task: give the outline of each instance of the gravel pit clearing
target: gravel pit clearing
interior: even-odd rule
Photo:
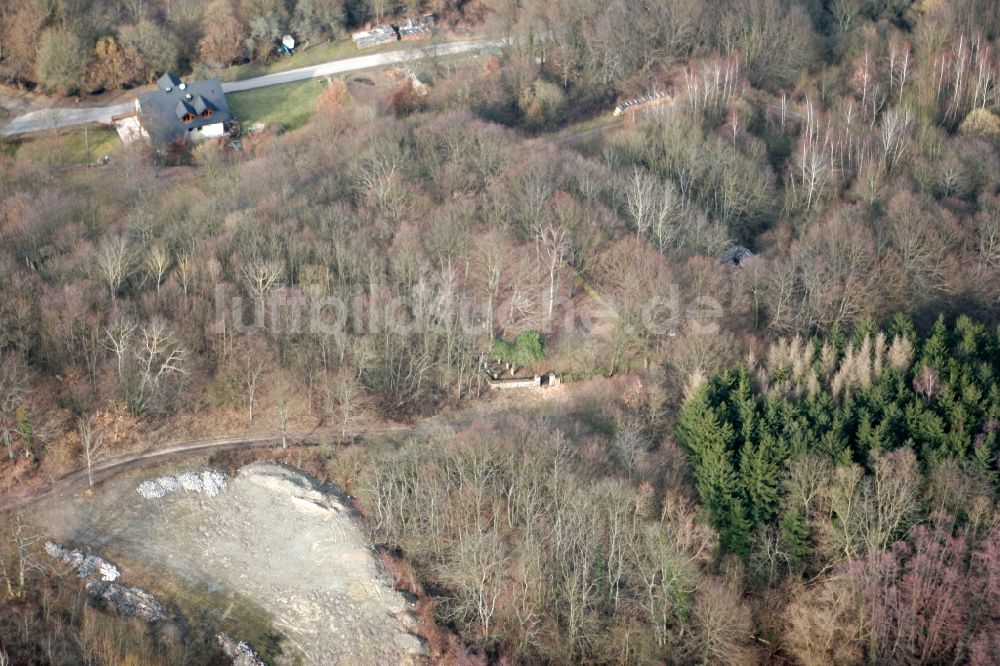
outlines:
[[[412,606],[401,594],[393,590],[350,509],[333,494],[324,492],[302,473],[280,465],[255,463],[242,468],[214,498],[200,493],[174,493],[158,499],[145,499],[136,492],[136,483],[155,475],[126,475],[95,488],[93,494],[51,500],[32,517],[49,538],[80,545],[114,559],[128,576],[130,563],[145,570],[159,568],[158,577],[176,576],[186,581],[231,590],[254,601],[273,616],[273,626],[285,636],[277,664],[416,664],[425,662],[425,641],[408,633],[403,625],[413,626]]]

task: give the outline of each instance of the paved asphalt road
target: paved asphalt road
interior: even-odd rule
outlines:
[[[497,48],[506,44],[503,39],[491,40],[473,40],[435,44],[402,50],[349,58],[316,65],[223,84],[223,90],[226,94],[264,87],[416,60],[432,57],[460,54],[485,48]],[[47,109],[31,112],[15,118],[3,128],[3,135],[8,136],[90,123],[110,124],[112,116],[128,111],[133,107],[132,101],[126,103],[104,107],[68,107]]]

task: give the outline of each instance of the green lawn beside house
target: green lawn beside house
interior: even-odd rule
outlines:
[[[289,129],[294,129],[303,125],[314,112],[316,101],[327,87],[327,79],[311,79],[300,82],[271,86],[243,92],[227,94],[226,98],[230,111],[242,124],[244,131],[253,123],[280,124]]]
[[[112,155],[121,145],[115,131],[107,127],[94,125],[85,129],[79,128],[63,130],[57,135],[51,132],[37,133],[28,138],[6,142],[7,152],[16,160],[56,166],[81,165],[99,162],[104,155]]]

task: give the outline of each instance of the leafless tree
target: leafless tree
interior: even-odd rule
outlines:
[[[97,267],[102,280],[106,283],[112,297],[115,298],[119,290],[132,271],[133,261],[133,254],[127,239],[122,235],[104,236],[98,246],[97,255]]]
[[[912,449],[904,447],[878,457],[874,464],[874,472],[872,480],[873,514],[870,522],[872,526],[867,532],[866,539],[870,549],[886,548],[892,539],[896,538],[908,529],[919,512],[921,499],[922,478],[915,455]]]
[[[805,211],[810,212],[816,207],[826,191],[832,170],[830,144],[830,137],[827,131],[820,127],[821,119],[812,101],[807,99],[804,125],[799,140],[799,147],[795,157],[791,182],[793,193],[804,199]],[[801,188],[801,193],[796,192]]]
[[[898,44],[895,40],[890,43],[889,64],[890,82],[897,87],[897,99],[902,99],[904,90],[910,70],[911,64],[911,46],[907,43]]]
[[[875,128],[880,114],[889,98],[880,81],[876,60],[866,48],[861,64],[855,76],[855,80],[860,82],[860,100],[862,113],[866,114],[870,128]]]
[[[648,443],[643,436],[642,431],[637,422],[631,420],[620,425],[612,443],[613,451],[631,479],[634,473],[636,466],[641,463],[647,453]]]
[[[600,489],[600,501],[606,507],[604,519],[606,520],[606,558],[609,594],[617,611],[621,597],[621,583],[626,574],[640,522],[640,518],[633,489],[621,482],[610,482]]]
[[[869,231],[850,223],[843,211],[833,219],[821,225],[813,225],[802,239],[793,245],[787,267],[773,271],[771,276],[781,280],[780,289],[789,291],[774,295],[771,299],[786,298],[789,305],[782,313],[784,320],[772,317],[772,326],[791,331],[828,330],[856,320],[874,309],[881,294],[877,280],[878,271],[883,267],[876,261],[875,242]],[[772,307],[772,313],[778,314]]]
[[[368,159],[362,161],[359,178],[361,186],[373,203],[376,210],[392,222],[397,221],[405,210],[409,193],[400,180],[398,148],[389,146],[374,146]]]
[[[454,614],[470,618],[477,627],[480,638],[486,639],[490,636],[500,597],[504,590],[504,574],[507,558],[502,549],[502,544],[494,532],[472,532],[459,535],[454,552],[447,562],[447,568],[442,577],[456,588],[458,594],[450,599],[448,605]]]
[[[995,84],[1000,71],[989,43],[979,30],[970,35],[967,30],[959,30],[957,35],[953,33],[946,48],[939,51],[928,69],[928,84],[933,87],[939,120],[952,126],[961,121],[973,108],[988,108],[996,103],[999,87]]]
[[[632,562],[637,583],[642,591],[638,601],[646,619],[653,628],[657,647],[666,648],[674,638],[673,628],[678,614],[685,611],[676,605],[677,600],[693,593],[698,587],[696,564],[708,556],[712,547],[712,532],[698,523],[691,507],[674,497],[668,496],[660,521],[644,525],[633,546]]]
[[[27,371],[22,360],[11,352],[0,357],[0,435],[11,459],[15,459],[14,441],[13,436],[17,431],[18,412],[26,408],[26,399],[29,392],[29,385]]]
[[[370,4],[376,24],[381,23],[390,7],[392,6],[389,0],[372,0]]]
[[[903,288],[909,297],[921,298],[948,291],[950,282],[957,271],[952,267],[948,241],[938,229],[945,226],[935,219],[935,207],[932,202],[921,200],[906,193],[900,193],[889,202],[886,224],[889,238],[892,244],[892,252],[906,278]]]
[[[826,486],[829,482],[833,467],[826,458],[815,454],[809,454],[802,457],[796,458],[787,462],[784,486],[791,506],[803,511],[804,515],[811,516],[824,495]]]
[[[542,172],[542,168],[536,167],[525,172],[517,186],[522,197],[519,202],[521,209],[521,216],[529,227],[537,229],[541,226],[545,207],[554,194],[553,186],[547,173]]]
[[[989,206],[980,213],[977,219],[978,236],[977,240],[978,260],[978,274],[984,278],[984,282],[994,282],[989,278],[995,271],[1000,270],[1000,206],[992,202]]]
[[[125,312],[120,312],[111,319],[104,329],[106,340],[105,344],[106,348],[115,354],[119,379],[123,378],[124,365],[131,347],[134,334],[138,326]]]
[[[295,390],[290,380],[283,375],[279,375],[272,388],[272,397],[275,404],[275,414],[281,436],[282,448],[287,448],[288,438],[288,428],[292,417],[293,397]]]
[[[874,464],[874,474],[867,478],[858,466],[837,467],[827,493],[826,500],[834,522],[833,546],[845,556],[857,557],[871,551],[883,550],[910,527],[919,510],[922,480],[913,449],[904,447],[877,457]]]
[[[726,59],[718,58],[702,61],[695,66],[684,67],[684,100],[690,109],[703,114],[711,114],[720,118],[742,94],[745,83],[742,77],[739,56],[734,56]]]
[[[859,16],[864,6],[864,0],[833,0],[830,4],[830,11],[833,16],[837,26],[838,31],[843,35],[848,34]]]
[[[496,325],[508,330],[519,327],[527,320],[533,323],[539,318],[537,292],[539,285],[540,278],[538,274],[536,260],[529,255],[519,254],[510,257],[510,274],[508,279],[502,283],[502,302],[504,306],[500,311],[501,319]]]
[[[505,243],[499,233],[493,232],[488,234],[480,240],[476,261],[478,267],[477,274],[486,298],[486,332],[491,339],[494,331],[494,316],[496,301],[500,294],[503,263],[506,252]]]
[[[247,422],[250,426],[253,421],[255,404],[264,374],[268,366],[269,352],[258,339],[244,339],[232,355],[234,377],[243,403],[247,411]]]
[[[167,380],[174,376],[186,373],[184,365],[187,354],[176,340],[173,334],[162,320],[154,320],[141,327],[140,339],[134,353],[136,364],[135,382],[128,396],[131,409],[137,413],[146,409],[154,399],[159,398]]]
[[[561,226],[550,223],[536,230],[537,235],[547,260],[547,268],[549,280],[547,311],[547,321],[551,323],[554,308],[557,278],[558,272],[562,267],[570,247],[566,230]]]
[[[144,267],[146,274],[149,279],[153,280],[156,287],[157,295],[159,295],[161,286],[170,267],[170,257],[168,252],[164,249],[162,245],[155,244],[148,247],[144,258]]]
[[[659,250],[664,253],[677,246],[682,242],[685,229],[685,209],[688,208],[673,183],[666,181],[661,184],[656,201],[656,207],[653,221],[652,236]]]
[[[873,141],[869,140],[864,142],[858,149],[855,157],[856,165],[855,169],[857,186],[863,200],[870,205],[873,205],[883,197],[886,180],[885,167],[878,154]]]
[[[27,590],[27,576],[30,571],[42,569],[31,556],[31,549],[42,537],[24,522],[22,514],[18,512],[7,520],[7,537],[14,548],[13,561],[8,562],[3,559],[3,552],[0,548],[0,573],[4,575],[8,597],[23,597]]]
[[[570,657],[578,655],[588,648],[596,638],[597,625],[594,610],[598,597],[598,582],[592,567],[593,553],[599,548],[598,537],[594,530],[588,528],[595,507],[584,494],[567,489],[557,494],[553,512],[557,531],[553,538],[553,545],[556,556],[561,565],[557,570],[556,587],[567,639],[566,654]]]
[[[360,421],[368,407],[368,399],[363,388],[356,375],[346,370],[339,373],[328,382],[327,389],[326,402],[329,413],[335,420],[340,429],[341,438],[346,439],[348,434],[356,425]]]
[[[241,267],[241,275],[248,293],[255,299],[261,301],[265,300],[272,289],[280,285],[283,278],[283,271],[280,263],[276,260],[255,256],[244,262]]]
[[[658,187],[657,179],[645,170],[636,165],[628,176],[622,179],[621,188],[627,212],[635,224],[637,239],[646,235],[653,222],[656,194]]]
[[[12,598],[16,596],[12,574],[7,564],[4,549],[0,546],[0,576],[2,576],[4,581],[8,597]]]
[[[833,548],[842,555],[855,556],[863,554],[864,550],[862,540],[858,534],[861,510],[857,501],[864,478],[863,470],[856,465],[838,467],[835,471],[827,492],[826,501],[830,508],[830,513],[835,530],[831,536]]]
[[[892,108],[883,115],[879,135],[879,141],[886,170],[892,172],[900,163],[909,144],[914,122],[914,112],[909,106],[902,108]]]
[[[751,660],[752,653],[748,648],[748,640],[753,626],[748,608],[742,604],[739,590],[716,579],[709,578],[704,580],[698,591],[692,611],[692,617],[698,629],[699,644],[696,652],[703,663],[725,664],[734,666],[747,663]]]
[[[78,431],[84,450],[89,485],[93,487],[93,481],[92,468],[93,464],[100,456],[102,447],[104,443],[103,434],[94,432],[92,420],[89,416],[79,418],[77,423]]]
[[[82,329],[77,337],[80,356],[89,376],[92,389],[96,390],[98,365],[103,356],[104,342],[103,328],[101,324],[101,317],[95,313],[91,313],[84,318]]]
[[[845,576],[825,576],[814,581],[807,587],[797,584],[792,587],[791,599],[785,608],[784,616],[787,626],[785,636],[789,649],[804,666],[825,666],[832,663],[842,664],[863,662],[863,615],[858,612],[859,600],[854,586]]]
[[[773,526],[769,526],[755,535],[753,547],[749,560],[749,566],[752,571],[763,580],[766,580],[769,585],[773,585],[791,567],[791,558],[784,544],[783,538],[779,529]]]
[[[194,276],[194,258],[192,252],[183,249],[178,255],[176,259],[176,274],[180,282],[185,299],[187,298],[191,287]]]
[[[745,0],[726,4],[726,8],[720,20],[719,35],[725,53],[731,56],[737,54],[742,58],[748,79],[756,85],[766,82],[785,84],[794,82],[796,76],[810,65],[814,56],[815,40],[808,14],[801,6],[778,0]],[[775,48],[780,43],[782,48]]]

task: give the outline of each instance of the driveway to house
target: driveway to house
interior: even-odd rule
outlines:
[[[240,92],[268,86],[296,82],[308,79],[430,58],[460,54],[487,48],[499,48],[507,43],[504,39],[494,40],[472,40],[435,44],[402,50],[355,57],[334,61],[319,65],[301,68],[233,82],[223,83],[223,93]]]
[[[437,57],[461,54],[483,49],[503,47],[507,42],[503,39],[448,42],[363,56],[359,56],[223,84],[223,92],[232,93],[377,67]],[[15,118],[3,128],[2,135],[9,136],[90,123],[110,124],[112,116],[126,112],[133,108],[132,101],[107,107],[72,107],[52,108],[31,112]]]
[[[3,128],[3,136],[10,136],[27,133],[43,131],[83,124],[94,123],[110,124],[112,116],[126,112],[134,108],[133,101],[115,105],[103,107],[55,107],[35,111],[16,117]]]

